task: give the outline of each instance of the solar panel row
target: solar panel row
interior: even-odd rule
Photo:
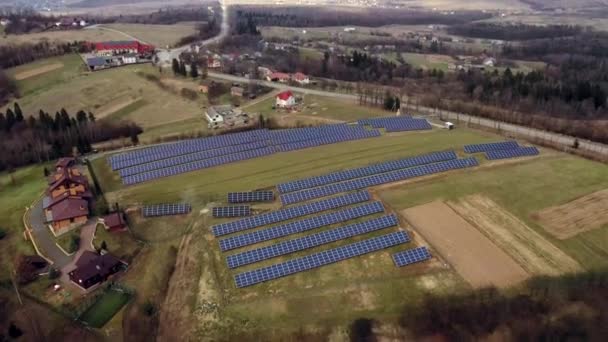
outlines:
[[[501,150],[489,151],[485,153],[487,159],[490,160],[506,159],[511,158],[526,156],[534,156],[539,154],[539,150],[535,147],[520,147],[520,148],[508,150]]]
[[[277,186],[279,192],[286,193],[314,187],[347,180],[400,169],[443,161],[457,159],[456,153],[452,151],[445,152],[439,152],[402,159],[375,164],[369,166],[347,170],[335,172],[320,176],[313,177],[281,184]]]
[[[405,131],[428,130],[433,129],[429,122],[425,119],[407,119],[405,120],[401,120],[388,123],[384,125],[386,132],[397,132]]]
[[[142,215],[145,217],[164,216],[171,215],[186,214],[191,211],[191,205],[184,203],[176,203],[172,204],[162,204],[150,205],[142,207]]]
[[[367,188],[368,187],[418,177],[451,170],[477,166],[479,162],[474,158],[464,158],[466,159],[451,160],[393,171],[385,173],[372,175],[367,177],[354,179],[338,183],[334,183],[315,188],[285,194],[281,195],[281,200],[284,205],[296,203],[316,198],[327,196],[338,193]]]
[[[501,141],[503,142],[498,142],[479,144],[465,145],[464,148],[465,153],[475,153],[491,151],[496,150],[502,150],[515,149],[520,148],[516,141]]]
[[[148,163],[136,165],[119,170],[120,176],[124,178],[133,175],[146,172],[192,162],[221,156],[245,151],[259,149],[267,146],[266,142],[252,142],[252,143],[230,146],[223,148],[209,150],[167,158]]]
[[[393,254],[393,259],[394,263],[397,267],[401,267],[415,263],[427,260],[431,258],[431,255],[425,246],[416,248],[400,252]]]
[[[384,117],[374,118],[367,118],[358,120],[358,125],[367,125],[371,126],[375,128],[382,128],[389,124],[397,122],[410,120],[414,118],[408,115],[401,115],[399,116]]]
[[[109,161],[114,171],[123,168],[185,154],[214,149],[235,145],[244,144],[268,139],[268,130],[264,129],[262,130],[256,130],[245,132],[222,135],[204,138],[186,140],[173,143],[154,146],[109,157]]]
[[[398,225],[398,218],[394,215],[388,215],[362,222],[349,225],[287,241],[282,242],[268,246],[259,248],[228,256],[227,263],[229,268],[234,268],[283,255],[304,250],[337,241]]]
[[[370,195],[366,190],[354,193],[348,194],[287,208],[283,208],[278,210],[231,222],[213,226],[212,229],[215,236],[221,236],[257,227],[271,224],[299,217],[358,203],[364,202],[370,200]]]
[[[213,217],[219,218],[240,217],[251,216],[251,210],[249,206],[228,206],[226,207],[213,207],[212,212]]]
[[[274,201],[274,193],[271,191],[255,191],[251,192],[236,192],[228,193],[228,202],[231,203],[260,202],[269,201]]]
[[[266,267],[253,270],[235,275],[235,281],[236,287],[241,288],[304,271],[316,268],[354,257],[359,256],[408,242],[410,237],[403,231],[397,232],[373,238],[327,250]]]
[[[383,212],[384,208],[380,202],[372,202],[334,212],[324,214],[317,216],[272,227],[243,234],[220,240],[220,247],[222,251],[226,251],[289,235],[303,232],[329,225],[338,223],[373,214]]]
[[[174,175],[225,164],[259,157],[271,154],[274,152],[271,147],[241,152],[198,161],[186,164],[182,164],[171,167],[151,171],[126,177],[122,181],[123,184],[128,185],[135,184],[151,180]]]
[[[281,152],[285,152],[307,148],[324,145],[347,141],[357,140],[369,138],[377,137],[381,135],[379,131],[375,130],[366,130],[361,132],[346,133],[342,135],[338,136],[328,136],[312,140],[307,140],[284,144],[278,146],[278,150]]]

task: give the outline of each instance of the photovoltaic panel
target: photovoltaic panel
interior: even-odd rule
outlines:
[[[438,152],[381,163],[375,164],[359,168],[335,172],[324,175],[303,179],[277,185],[279,192],[286,193],[319,186],[367,176],[396,170],[416,166],[438,162],[457,159],[457,154],[453,151],[447,151],[443,152]]]
[[[399,181],[416,177],[434,174],[451,170],[477,166],[479,162],[474,158],[464,158],[466,159],[451,160],[408,168],[351,180],[338,183],[334,183],[319,187],[289,193],[281,195],[281,200],[284,205],[296,203],[343,192],[366,188],[372,186]]]
[[[267,142],[251,142],[251,143],[226,147],[177,156],[159,160],[148,163],[140,164],[119,170],[120,177],[125,177],[137,174],[164,168],[197,161],[245,151],[263,148],[267,146]]]
[[[366,139],[367,138],[378,137],[381,135],[379,131],[375,130],[362,131],[364,132],[353,133],[337,136],[330,136],[320,137],[316,139],[293,142],[280,145],[277,146],[280,152],[285,152],[302,149],[336,143],[354,140]]]
[[[279,256],[304,250],[337,241],[398,225],[398,220],[396,215],[388,215],[362,222],[349,225],[283,242],[228,256],[227,263],[229,268],[234,268]]]
[[[372,202],[334,212],[324,214],[297,221],[290,222],[285,224],[230,237],[219,241],[219,244],[222,251],[226,251],[289,235],[303,232],[329,225],[338,223],[369,215],[383,212],[384,208],[380,202]]]
[[[186,214],[191,211],[191,205],[184,203],[176,203],[172,204],[162,204],[150,205],[142,207],[142,215],[145,217],[164,216],[173,215]]]
[[[283,208],[278,210],[231,222],[221,224],[213,226],[212,229],[215,236],[221,236],[253,228],[271,224],[287,220],[349,205],[364,202],[369,200],[371,195],[366,191],[359,192],[343,195],[314,202],[287,208]]]
[[[431,258],[431,255],[427,248],[423,246],[424,247],[420,247],[404,251],[393,254],[393,259],[394,263],[397,267],[401,267],[415,263],[427,260]]]
[[[213,207],[212,212],[213,217],[220,218],[240,217],[251,216],[251,210],[249,206],[227,206],[225,207]]]
[[[236,203],[257,202],[265,202],[274,200],[274,193],[271,191],[255,191],[251,192],[236,192],[228,193],[228,203]]]
[[[465,153],[475,153],[491,151],[498,150],[504,150],[515,149],[520,148],[516,141],[503,141],[499,142],[479,144],[465,145],[464,148]]]
[[[486,158],[489,160],[494,160],[512,158],[527,156],[534,156],[539,154],[539,150],[535,147],[520,147],[520,148],[509,150],[500,150],[490,151],[486,152]]]
[[[237,288],[241,288],[304,271],[309,270],[340,261],[359,256],[391,247],[408,242],[410,237],[403,231],[397,232],[372,238],[305,256],[300,258],[293,259],[285,262],[245,272],[235,275],[235,283]]]

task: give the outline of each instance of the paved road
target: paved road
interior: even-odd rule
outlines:
[[[42,254],[53,261],[55,267],[61,269],[71,261],[71,257],[66,255],[57,245],[54,237],[49,228],[44,222],[44,215],[42,205],[42,201],[41,199],[35,203],[29,212],[29,219],[34,240],[39,249]]]

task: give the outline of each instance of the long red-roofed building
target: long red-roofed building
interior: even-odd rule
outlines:
[[[95,52],[99,55],[112,55],[133,53],[142,54],[152,53],[154,50],[154,46],[142,43],[138,41],[107,41],[103,42],[98,42],[92,43],[92,47]]]

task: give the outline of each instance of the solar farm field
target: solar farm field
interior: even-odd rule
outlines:
[[[135,208],[158,203],[189,203],[192,207],[190,214],[145,219],[137,209],[129,211],[133,229],[143,241],[170,243],[178,247],[176,268],[169,284],[165,302],[170,303],[161,314],[160,336],[169,339],[189,334],[194,337],[259,334],[297,330],[304,325],[314,330],[346,325],[360,317],[397,319],[405,303],[416,303],[425,292],[444,293],[468,289],[472,286],[460,272],[455,259],[409,221],[403,211],[435,201],[452,208],[452,214],[469,224],[468,228],[510,261],[521,279],[544,267],[540,261],[550,258],[556,273],[606,266],[608,227],[585,231],[567,240],[557,240],[544,231],[533,215],[542,209],[559,205],[605,188],[608,183],[608,170],[604,165],[547,149],[537,149],[533,154],[525,142],[507,143],[500,160],[493,160],[485,147],[468,147],[465,152],[465,145],[504,141],[503,137],[462,128],[451,131],[397,132],[368,139],[349,141],[262,156],[124,186],[118,171],[113,171],[105,158],[96,159],[92,163],[108,201]],[[273,191],[272,202],[248,202],[252,215],[244,218],[212,218],[213,208],[231,206],[227,194],[254,190]],[[437,166],[468,160],[476,160],[460,169],[444,169]],[[303,200],[285,203],[282,199],[290,197]],[[342,198],[337,205],[331,205],[331,198]],[[528,260],[538,261],[527,267],[521,266]],[[437,159],[422,158],[434,152]],[[182,311],[183,307],[195,308],[190,312]],[[465,245],[458,253],[473,248]],[[291,196],[306,192],[312,196]],[[318,210],[309,208],[323,202]],[[413,250],[398,257],[395,253]],[[332,191],[319,193],[325,186]],[[397,268],[398,261],[407,264]]]

